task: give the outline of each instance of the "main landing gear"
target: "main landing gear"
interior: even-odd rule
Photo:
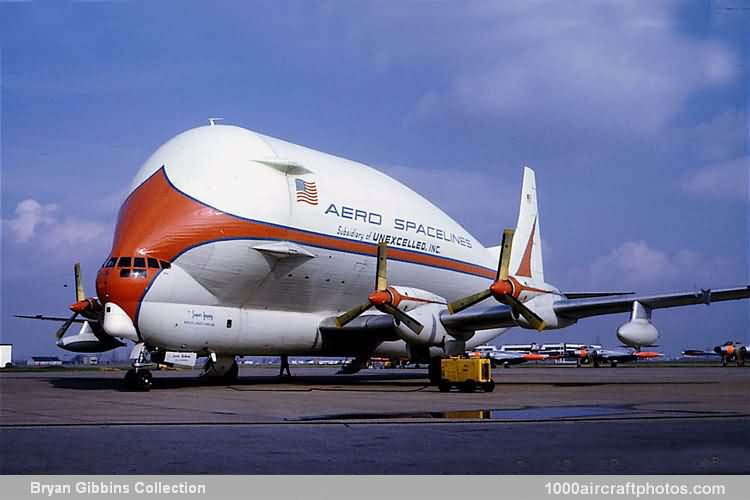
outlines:
[[[124,380],[126,389],[130,390],[145,391],[149,391],[153,384],[153,380],[151,372],[148,368],[154,365],[150,361],[148,350],[143,343],[137,343],[134,347],[130,357],[133,359],[133,367],[127,371]]]
[[[239,373],[239,368],[234,356],[219,355],[211,353],[206,363],[200,376],[202,379],[213,383],[224,384],[232,384],[237,382]]]

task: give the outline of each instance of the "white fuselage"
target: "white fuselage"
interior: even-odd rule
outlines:
[[[164,144],[148,159],[137,174],[121,213],[111,256],[154,256],[171,262],[171,268],[149,273],[135,309],[111,307],[109,324],[131,317],[137,338],[162,349],[239,354],[313,354],[321,351],[320,321],[365,301],[375,282],[374,247],[383,239],[389,244],[388,282],[419,288],[451,300],[487,287],[494,277],[498,252],[486,248],[450,217],[411,189],[370,167],[231,126],[209,126],[186,131]],[[100,300],[119,306],[116,268],[96,282]],[[404,341],[382,343],[378,354],[406,354]],[[467,346],[479,345],[501,333],[499,329],[476,334]],[[109,334],[126,337],[134,334],[114,325]],[[156,211],[148,212],[150,204],[160,205]]]

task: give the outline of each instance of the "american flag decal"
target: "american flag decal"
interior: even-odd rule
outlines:
[[[296,198],[297,202],[302,202],[314,205],[318,204],[317,188],[315,182],[307,182],[298,178],[295,181]]]

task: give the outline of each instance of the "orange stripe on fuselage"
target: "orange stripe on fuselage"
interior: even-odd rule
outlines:
[[[301,244],[340,251],[376,256],[377,244],[343,239],[282,226],[250,220],[228,214],[207,205],[181,192],[172,185],[163,166],[131,193],[122,206],[118,218],[111,256],[142,256],[171,261],[189,249],[213,241],[232,239],[262,239],[292,241]],[[119,277],[116,272],[108,273],[107,291],[98,289],[105,286],[97,279],[97,290],[100,297],[108,296],[125,310],[134,321],[138,302],[156,273],[149,272],[148,279],[140,279],[137,287],[132,279]],[[493,279],[495,271],[477,265],[396,248],[389,248],[389,259],[419,264]],[[119,295],[124,299],[122,304]]]

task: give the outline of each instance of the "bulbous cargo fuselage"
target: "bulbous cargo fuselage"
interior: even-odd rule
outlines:
[[[110,258],[97,276],[97,295],[109,308],[104,327],[111,334],[181,350],[228,350],[248,353],[277,352],[281,341],[292,352],[310,352],[320,348],[317,327],[321,319],[358,304],[373,289],[376,245],[381,240],[389,244],[389,278],[392,283],[417,287],[451,299],[487,286],[494,275],[495,257],[450,217],[407,187],[370,167],[231,126],[207,126],[186,131],[161,146],[142,166],[120,211]]]

